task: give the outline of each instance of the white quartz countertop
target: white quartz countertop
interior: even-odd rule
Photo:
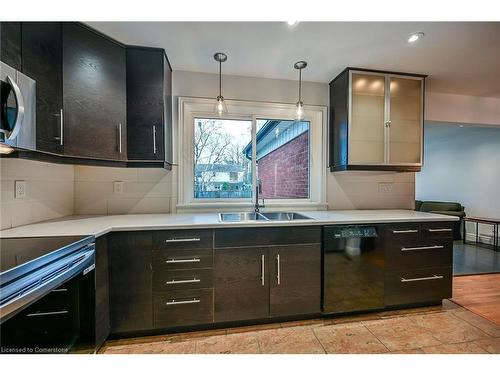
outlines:
[[[103,216],[70,216],[48,221],[13,228],[0,231],[0,238],[88,235],[100,236],[112,231],[158,230],[165,229],[216,228],[247,227],[278,226],[320,225],[331,224],[355,224],[409,222],[456,221],[458,217],[407,210],[333,210],[331,211],[298,211],[315,220],[271,221],[232,222],[220,222],[218,213],[153,214],[134,214]]]

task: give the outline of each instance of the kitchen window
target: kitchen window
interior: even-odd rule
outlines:
[[[177,210],[249,209],[254,205],[255,186],[260,183],[266,207],[304,209],[322,209],[326,207],[325,199],[326,167],[326,107],[316,106],[306,106],[304,119],[300,121],[294,120],[295,108],[294,104],[282,104],[227,100],[228,112],[222,119],[213,114],[213,104],[210,99],[192,98],[179,98],[179,185]]]

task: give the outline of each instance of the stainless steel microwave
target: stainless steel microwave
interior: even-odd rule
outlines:
[[[7,145],[16,148],[32,150],[36,150],[36,82],[27,76],[6,64],[0,61],[0,144]]]

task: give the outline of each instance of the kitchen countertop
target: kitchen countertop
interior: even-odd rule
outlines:
[[[153,214],[133,214],[102,216],[70,216],[48,221],[13,228],[0,231],[0,238],[60,236],[76,236],[93,235],[97,237],[113,231],[126,231],[176,229],[248,227],[314,225],[337,224],[357,224],[407,222],[452,221],[457,221],[458,217],[407,210],[333,210],[331,211],[297,211],[300,213],[315,219],[313,220],[275,221],[225,222],[219,222],[218,213]]]

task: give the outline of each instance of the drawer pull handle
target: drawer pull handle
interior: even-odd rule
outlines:
[[[438,249],[442,249],[445,247],[442,245],[433,245],[431,246],[412,247],[403,247],[402,246],[401,251],[410,251],[427,250]]]
[[[415,278],[410,279],[402,278],[401,277],[401,281],[402,283],[407,282],[414,282],[421,281],[432,280],[443,279],[444,277],[445,276],[438,275],[434,275],[429,277]]]
[[[450,228],[440,228],[436,229],[428,229],[429,232],[450,232],[453,230]]]
[[[200,238],[171,238],[173,239],[168,239],[164,242],[169,243],[173,243],[190,242],[199,242],[200,240]]]
[[[167,307],[168,306],[173,305],[192,304],[193,304],[201,302],[201,300],[196,298],[194,298],[190,300],[186,300],[180,301],[173,300],[166,302]]]
[[[196,263],[201,261],[201,259],[199,258],[194,258],[190,259],[172,259],[166,260],[167,265],[168,264],[181,263]]]
[[[392,230],[392,233],[395,234],[401,234],[414,233],[418,233],[418,230],[416,229],[411,229],[409,230]]]
[[[280,267],[281,269],[280,262],[280,254],[277,254],[276,261],[277,259],[277,285],[280,285],[281,283],[281,272]]]
[[[178,284],[193,283],[197,283],[201,281],[200,279],[194,278],[193,279],[181,280],[174,280],[166,281],[166,284],[169,285]]]
[[[264,286],[265,286],[265,256],[263,253],[261,256],[261,285]]]
[[[67,310],[64,310],[60,311],[49,312],[37,313],[32,313],[25,315],[28,317],[32,317],[47,316],[60,315],[67,314],[68,312]]]

